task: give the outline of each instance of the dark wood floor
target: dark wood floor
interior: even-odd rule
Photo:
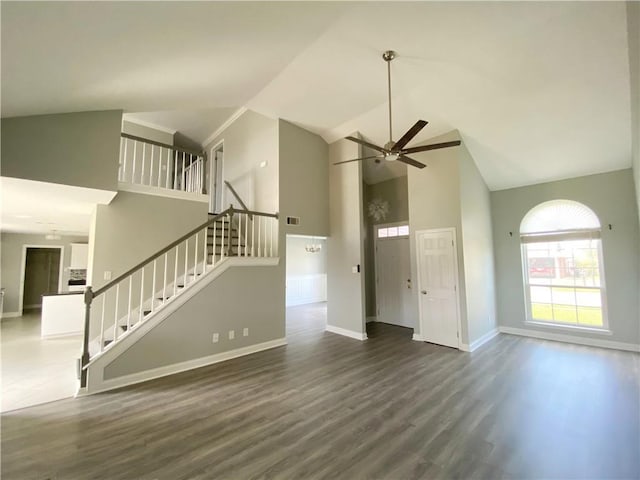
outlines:
[[[291,308],[288,346],[106,394],[56,402],[2,415],[2,479],[238,479],[261,478],[395,479],[412,478],[639,478],[640,474],[639,355],[502,335],[472,354],[411,341],[411,330],[380,324],[371,324],[368,341],[361,342],[323,331],[324,306]]]

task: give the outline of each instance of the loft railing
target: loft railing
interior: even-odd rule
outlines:
[[[84,294],[85,312],[81,378],[81,386],[86,386],[86,369],[90,361],[147,320],[152,313],[160,309],[227,257],[246,257],[261,258],[278,256],[278,214],[242,210],[231,207],[221,213],[214,215],[207,221],[152,255],[105,285],[93,291],[91,287],[87,287]]]
[[[121,132],[121,139],[119,173],[119,182],[193,193],[206,193],[205,181],[206,177],[206,156],[204,152],[181,148]]]

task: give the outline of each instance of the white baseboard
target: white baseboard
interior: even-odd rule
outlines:
[[[613,341],[590,338],[564,334],[517,328],[500,326],[499,331],[503,333],[522,336],[562,342],[598,347],[636,352],[640,352],[640,345],[636,344]]]
[[[423,342],[425,341],[423,337],[420,334],[414,333],[412,337],[412,340],[415,341]]]
[[[498,328],[494,328],[494,329],[488,332],[475,341],[470,344],[466,344],[460,343],[460,350],[468,352],[472,352],[476,350],[483,345],[492,339],[500,333],[500,331]]]
[[[45,335],[41,335],[41,339],[55,339],[69,337],[82,335],[84,331],[78,331],[74,332],[70,332],[59,334]]]
[[[21,316],[21,313],[19,312],[3,312],[1,316],[2,320],[3,319],[15,318]]]
[[[337,334],[356,339],[362,341],[367,340],[367,336],[365,332],[362,333],[330,325],[326,324],[326,331]]]
[[[370,323],[375,322],[377,321],[377,317],[375,316],[370,316],[372,317],[367,317],[366,319],[366,323]]]
[[[97,389],[90,392],[86,391],[80,392],[76,395],[93,394],[147,381],[158,378],[226,361],[235,358],[286,345],[287,343],[286,338],[282,338],[228,351],[179,363],[148,370],[111,379],[104,380]]]

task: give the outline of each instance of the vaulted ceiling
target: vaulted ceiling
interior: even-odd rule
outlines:
[[[246,107],[272,117],[283,118],[319,134],[330,142],[356,131],[378,144],[387,141],[385,65],[380,52],[392,48],[400,54],[393,64],[394,130],[399,135],[420,118],[430,121],[415,143],[457,128],[491,190],[631,167],[631,141],[629,48],[640,50],[637,45],[628,45],[626,7],[623,2],[301,2],[2,2],[2,116],[119,108],[177,130],[193,129],[194,140],[203,141],[236,107]],[[210,128],[208,132],[192,124],[199,114]]]

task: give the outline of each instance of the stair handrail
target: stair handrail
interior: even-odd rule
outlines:
[[[129,134],[122,132],[120,137],[149,144],[165,148],[172,150],[183,152],[193,155],[198,156],[202,156],[206,153],[203,151],[199,151],[173,145],[167,144],[142,137],[137,136]]]
[[[224,183],[238,201],[244,210],[246,211],[250,210],[248,208],[242,199],[237,192],[230,183],[230,182],[225,180]],[[249,218],[252,219],[253,215],[249,213]]]
[[[228,216],[230,225],[234,214],[252,216],[258,216],[279,219],[279,213],[269,213],[253,211],[246,209],[238,209],[231,206],[219,214],[209,214],[210,218],[205,222],[196,227],[169,244],[117,277],[98,289],[94,291],[91,286],[87,286],[84,293],[85,312],[82,355],[80,361],[80,375],[81,387],[86,386],[87,367],[91,359],[89,351],[91,314],[91,305],[94,299],[103,294],[121,282],[174,248],[203,230],[215,224],[218,220]],[[229,229],[229,243],[231,238]]]

